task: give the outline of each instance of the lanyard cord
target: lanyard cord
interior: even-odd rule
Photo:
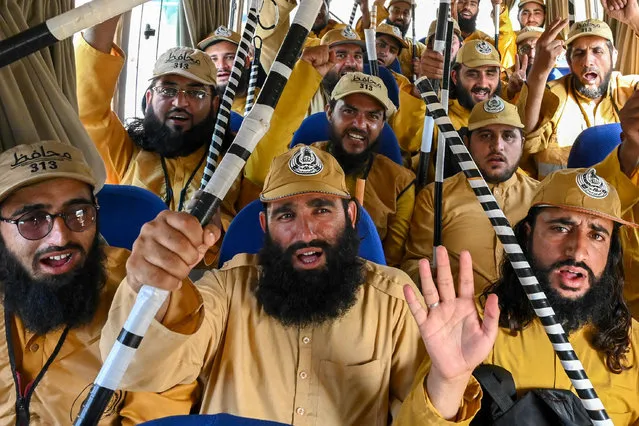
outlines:
[[[29,409],[30,400],[37,386],[61,349],[64,342],[69,331],[69,326],[65,327],[56,345],[54,350],[41,370],[31,384],[27,385],[25,392],[23,396],[20,384],[20,376],[16,369],[15,356],[13,348],[13,343],[11,335],[11,317],[9,312],[5,309],[5,332],[9,355],[10,364],[15,385],[17,398],[16,403],[17,425],[22,426],[28,425],[30,416]]]
[[[207,151],[205,150],[204,154],[191,174],[182,190],[180,191],[180,195],[178,205],[176,211],[182,211],[184,202],[189,186],[198,170],[200,169],[207,155]],[[165,158],[161,155],[161,163],[164,176],[166,189],[165,203],[170,209],[170,204],[173,198],[173,192],[168,173],[166,165]]]

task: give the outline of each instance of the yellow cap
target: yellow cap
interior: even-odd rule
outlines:
[[[525,40],[532,38],[539,38],[544,31],[544,29],[540,27],[526,26],[517,32],[516,44],[518,44]]]
[[[384,34],[389,36],[395,39],[400,44],[400,48],[408,48],[409,46],[407,42],[404,39],[400,30],[395,26],[384,23],[380,23],[376,28],[376,35]]]
[[[81,151],[74,146],[56,141],[43,141],[39,143],[18,145],[0,154],[0,201],[4,200],[14,191],[22,187],[37,183],[41,181],[58,178],[70,178],[85,182],[93,187],[95,193],[101,189],[103,182],[99,183]]]
[[[520,9],[527,3],[536,3],[541,5],[545,7],[546,5],[544,0],[520,0],[518,8]]]
[[[587,19],[587,20],[574,23],[570,29],[566,43],[568,45],[578,38],[585,36],[599,36],[614,43],[614,38],[610,27],[603,21],[595,19]]]
[[[350,26],[347,26],[343,28],[334,29],[327,32],[322,38],[319,45],[328,45],[329,47],[344,44],[355,44],[360,45],[364,50],[365,44],[358,35]]]
[[[482,66],[492,66],[501,67],[500,57],[499,53],[492,44],[484,40],[472,40],[464,43],[459,50],[456,57],[456,62],[470,68],[476,68]]]
[[[371,96],[379,101],[386,108],[386,116],[389,117],[396,112],[395,106],[388,96],[388,92],[386,86],[381,78],[359,72],[350,72],[342,76],[333,90],[331,95],[331,99],[338,100],[352,94],[361,93]]]
[[[417,3],[413,0],[390,0],[388,7],[389,7],[396,3],[406,3],[412,6],[414,4],[416,4]]]
[[[437,20],[433,20],[430,25],[428,30],[427,39],[434,35],[436,32]],[[457,24],[457,20],[453,19],[453,29],[454,33],[460,36],[462,35],[461,30],[458,23]]]
[[[204,50],[215,42],[220,41],[226,41],[235,44],[239,46],[241,40],[241,36],[240,34],[229,29],[224,26],[219,26],[215,31],[211,33],[204,39],[197,44],[197,49]]]
[[[153,76],[151,79],[166,75],[176,74],[186,77],[206,85],[215,85],[217,72],[216,68],[212,60],[207,54],[200,50],[184,47],[176,47],[170,49],[161,55],[156,62],[153,71]]]
[[[510,103],[506,102],[500,97],[495,95],[489,99],[476,104],[471,111],[468,121],[468,129],[471,131],[493,124],[499,124],[512,126],[518,128],[524,128],[519,115],[517,107]]]
[[[549,175],[540,183],[531,203],[531,207],[555,207],[582,212],[614,221],[621,224],[637,228],[639,225],[621,219],[621,203],[616,189],[596,174],[596,169],[581,169],[564,169],[555,171]]]
[[[287,152],[274,158],[264,183],[263,191],[260,195],[260,201],[269,202],[291,197],[310,193],[327,194],[347,199],[351,198],[345,183],[345,174],[335,158],[329,153],[311,146],[299,144]]]

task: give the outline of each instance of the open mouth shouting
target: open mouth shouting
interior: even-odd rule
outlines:
[[[296,250],[293,256],[293,262],[294,266],[298,269],[314,269],[325,264],[325,256],[322,248],[308,247],[302,249]]]
[[[67,273],[74,269],[81,260],[81,255],[77,249],[66,249],[47,253],[42,255],[38,258],[36,263],[38,271],[48,275],[57,275]]]
[[[477,103],[488,99],[491,95],[489,88],[483,87],[476,87],[471,90],[472,97]]]

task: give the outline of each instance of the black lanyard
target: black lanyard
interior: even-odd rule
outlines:
[[[198,164],[191,174],[182,190],[180,192],[180,196],[176,212],[177,211],[182,211],[184,202],[185,201],[186,193],[195,175],[202,165],[208,153],[206,149],[203,155]],[[163,171],[165,182],[166,190],[165,203],[169,209],[170,208],[170,204],[173,198],[173,192],[168,173],[166,165],[165,158],[161,155],[161,163]]]
[[[5,309],[5,331],[9,355],[10,364],[16,391],[16,404],[17,426],[25,426],[29,424],[30,415],[29,408],[30,401],[35,389],[54,360],[60,351],[69,331],[69,326],[65,327],[54,350],[41,370],[33,381],[26,388],[25,394],[22,396],[21,381],[20,376],[16,368],[15,357],[13,349],[13,343],[11,335],[11,314]]]

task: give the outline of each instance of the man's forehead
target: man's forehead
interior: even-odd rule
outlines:
[[[613,226],[613,221],[609,219],[581,210],[576,210],[559,207],[544,207],[541,211],[540,215],[544,220],[549,221],[560,219],[567,219],[576,223],[576,224],[593,225],[603,226],[604,228],[612,230]]]
[[[516,131],[518,128],[514,126],[503,124],[490,124],[477,129],[472,133],[477,132],[488,132],[499,133],[507,131]]]
[[[402,11],[409,10],[411,9],[411,4],[408,2],[396,2],[390,7],[392,8],[396,8]]]
[[[499,67],[491,65],[484,65],[477,67],[468,67],[462,63],[461,65],[464,72],[470,72],[474,71],[479,72],[499,72]]]
[[[305,194],[295,195],[280,200],[276,200],[268,203],[271,211],[278,209],[291,209],[303,207],[311,207],[321,205],[335,205],[341,198],[336,196],[318,193],[307,193]]]
[[[583,36],[576,39],[569,45],[574,49],[584,49],[602,46],[607,46],[608,39],[599,36],[593,35],[589,35],[587,36]]]
[[[92,190],[90,185],[84,182],[70,178],[56,178],[42,181],[21,187],[12,192],[3,202],[3,205],[11,204],[16,205],[37,204],[62,205],[68,201],[82,197],[90,199]],[[64,192],[60,194],[60,188],[64,188]]]
[[[210,45],[205,49],[205,53],[210,55],[214,54],[218,54],[235,53],[238,47],[236,44],[223,40],[219,41],[214,43],[215,44]]]
[[[401,50],[401,46],[399,42],[394,38],[386,34],[378,34],[376,38],[384,40],[387,44],[391,44]]]
[[[335,45],[330,47],[330,51],[331,50],[337,53],[341,52],[354,53],[362,53],[363,55],[363,49],[360,45],[353,43],[342,43],[344,44]]]
[[[520,11],[526,10],[529,11],[539,10],[543,11],[543,7],[539,4],[534,2],[527,2],[520,7]]]
[[[180,75],[174,74],[169,74],[158,77],[157,82],[163,85],[174,85],[176,86],[180,85],[184,85],[192,87],[202,87],[205,85],[195,80]]]
[[[538,37],[532,37],[521,41],[516,45],[518,46],[527,45],[531,46],[536,45],[536,43],[538,39]]]
[[[363,111],[381,111],[385,109],[379,100],[372,96],[362,93],[356,93],[346,96],[338,101],[338,104],[346,105],[351,106]]]

